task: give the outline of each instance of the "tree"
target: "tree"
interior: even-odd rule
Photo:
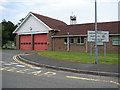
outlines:
[[[20,19],[17,25],[18,26],[22,23],[25,18],[21,18],[23,19]]]
[[[14,31],[16,27],[11,21],[8,21],[8,23],[5,19],[1,22],[2,26],[2,47],[4,45],[9,41],[14,41],[15,35],[11,33]]]
[[[17,25],[16,27],[11,21],[8,21],[7,26],[8,28],[7,29],[9,33],[10,39],[9,37],[9,41],[14,41],[15,35],[16,34],[11,33],[16,29]]]

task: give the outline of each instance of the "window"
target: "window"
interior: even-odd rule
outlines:
[[[70,44],[73,44],[74,43],[74,39],[72,38],[70,38]]]
[[[64,38],[64,44],[67,44],[67,38]]]
[[[84,36],[80,36],[82,37],[78,37],[77,42],[77,44],[84,44]]]
[[[81,39],[81,43],[84,43],[84,37],[82,35]]]
[[[112,37],[112,45],[120,45],[120,37],[116,36],[118,37]]]

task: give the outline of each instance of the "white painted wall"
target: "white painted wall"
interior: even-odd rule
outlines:
[[[39,21],[34,17],[33,17],[31,14],[28,18],[18,30],[16,33],[21,34],[31,34],[44,33],[48,33],[49,29],[49,28],[44,25],[44,24]],[[32,31],[30,31],[30,26],[32,29]]]

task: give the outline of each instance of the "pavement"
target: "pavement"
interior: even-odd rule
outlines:
[[[33,54],[23,55],[18,55],[17,58],[22,61],[36,66],[48,68],[59,70],[69,71],[72,72],[79,73],[90,74],[95,75],[106,76],[110,76],[119,77],[120,75],[118,68],[119,68],[118,65],[106,64],[100,64],[88,63],[78,62],[70,61],[58,60],[42,56],[41,56],[36,53],[31,53]]]

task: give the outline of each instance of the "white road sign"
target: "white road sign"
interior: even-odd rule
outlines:
[[[109,32],[107,31],[97,31],[97,41],[102,42],[109,42]],[[95,31],[88,31],[87,36],[87,41],[90,42],[95,42]]]

